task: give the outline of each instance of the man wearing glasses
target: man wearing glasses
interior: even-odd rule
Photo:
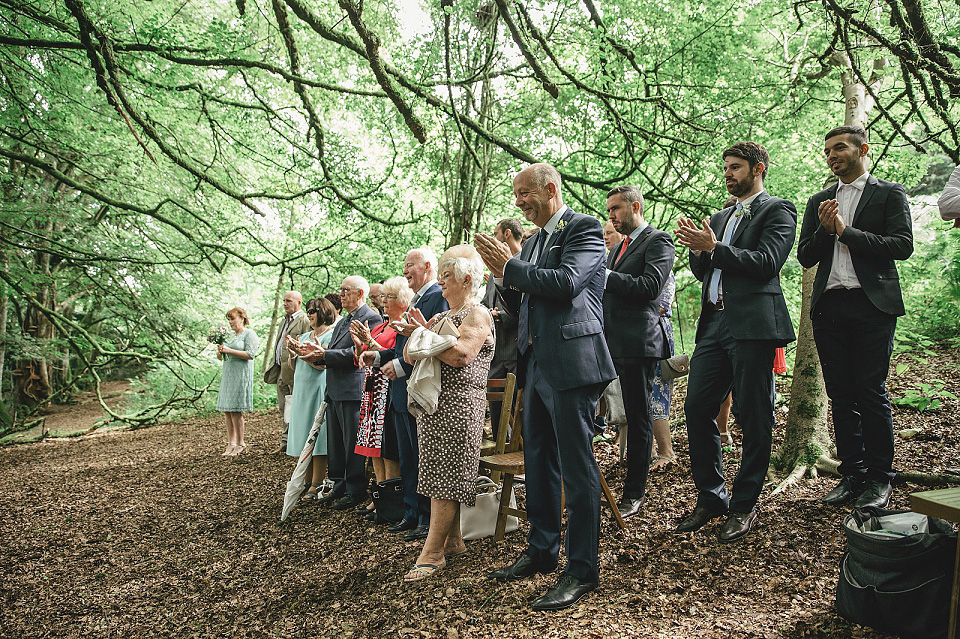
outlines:
[[[335,328],[327,348],[308,342],[304,344],[300,354],[305,361],[322,361],[327,367],[326,391],[327,413],[328,476],[334,483],[334,487],[328,496],[318,500],[322,504],[331,504],[334,509],[343,510],[363,503],[366,488],[365,457],[355,454],[364,374],[354,359],[354,345],[349,330],[352,321],[356,320],[372,328],[382,322],[379,314],[364,303],[370,288],[366,279],[359,276],[351,276],[344,279],[339,291],[343,308],[348,314]]]

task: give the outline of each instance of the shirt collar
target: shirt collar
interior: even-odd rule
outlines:
[[[544,226],[542,230],[546,233],[547,237],[548,236],[553,233],[558,223],[562,217],[569,207],[564,206],[555,213],[548,221]]]
[[[848,184],[841,181],[838,184],[838,190],[840,186],[851,186],[861,192],[864,188],[870,175],[868,172],[864,172],[862,175],[857,178],[852,182]]]
[[[740,204],[744,207],[749,207],[752,203],[760,194],[765,193],[762,189],[761,191],[747,198],[740,200]]]
[[[415,294],[422,297],[433,285],[437,283],[437,279],[432,279],[423,285]]]
[[[631,242],[637,239],[640,234],[649,224],[643,219],[638,226],[634,231],[630,233],[629,237]]]

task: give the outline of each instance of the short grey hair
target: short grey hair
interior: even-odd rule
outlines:
[[[402,275],[385,280],[382,285],[384,294],[396,295],[399,302],[401,302],[404,306],[409,307],[414,297],[415,293],[409,286],[406,280]]]
[[[557,169],[551,165],[546,163],[535,163],[526,168],[531,171],[531,176],[536,187],[540,189],[545,189],[549,183],[553,183],[556,187],[557,193],[560,193],[562,180],[560,175]]]
[[[444,253],[438,268],[439,273],[449,266],[454,276],[455,280],[461,283],[465,282],[468,275],[470,276],[471,290],[471,295],[476,297],[483,283],[484,265],[477,250],[471,245],[465,244],[452,247]]]
[[[428,247],[419,247],[408,252],[407,257],[414,255],[419,256],[422,261],[430,265],[431,266],[426,271],[436,276],[439,271],[437,260],[437,257],[434,251]]]
[[[370,290],[370,285],[364,276],[354,275],[345,278],[344,283],[354,288],[361,290],[363,299],[366,299]]]

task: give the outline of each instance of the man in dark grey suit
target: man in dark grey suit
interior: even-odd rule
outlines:
[[[518,258],[513,257],[508,246],[478,232],[474,241],[488,269],[502,281],[501,294],[505,303],[518,317],[519,382],[524,390],[523,428],[528,520],[531,525],[526,551],[513,563],[491,573],[488,577],[506,582],[557,569],[561,532],[561,488],[565,495],[568,513],[566,544],[567,565],[558,582],[533,604],[534,610],[555,610],[569,607],[597,586],[601,483],[598,467],[593,452],[593,420],[599,395],[616,374],[603,334],[604,247],[600,222],[592,217],[575,213],[562,203],[560,174],[549,164],[532,164],[514,178],[515,205],[541,230],[526,242]]]
[[[748,534],[756,518],[755,507],[767,473],[771,452],[774,418],[772,367],[776,348],[796,339],[779,281],[779,273],[792,248],[796,233],[796,210],[793,202],[769,196],[762,187],[771,160],[765,148],[753,142],[738,142],[723,152],[724,176],[728,192],[738,198],[738,203],[717,213],[699,227],[692,220],[680,218],[676,233],[679,242],[690,249],[690,265],[695,276],[703,282],[702,303],[684,408],[686,418],[692,470],[698,493],[696,508],[676,528],[677,533],[697,531],[713,518],[729,514],[719,533],[720,541],[731,542]],[[716,419],[719,409],[732,388],[739,404],[738,420],[743,430],[743,453],[740,468],[734,482],[732,500],[724,485],[721,445]]]
[[[885,387],[892,351],[897,318],[905,313],[895,261],[907,259],[913,252],[912,222],[905,192],[900,184],[879,180],[868,173],[864,162],[869,148],[864,128],[843,125],[826,133],[824,150],[827,164],[840,182],[812,196],[806,206],[798,249],[798,259],[806,269],[819,264],[811,298],[811,318],[826,389],[831,400],[841,482],[822,499],[825,504],[838,505],[856,499],[855,508],[886,507],[892,493],[894,440],[891,408]]]
[[[653,426],[649,405],[657,361],[670,356],[669,342],[660,317],[659,297],[672,269],[676,253],[672,236],[651,226],[643,219],[644,199],[638,187],[626,185],[608,191],[606,208],[616,231],[624,236],[623,240],[613,247],[607,260],[606,285],[603,300],[605,338],[620,379],[628,428],[627,473],[619,509],[625,519],[640,513],[644,499],[653,441]]]
[[[328,475],[335,486],[328,496],[318,502],[330,503],[334,509],[343,510],[360,504],[364,500],[366,491],[365,458],[355,453],[364,375],[355,358],[354,344],[349,331],[351,321],[358,321],[372,328],[382,323],[379,313],[364,303],[370,287],[365,278],[351,275],[343,280],[340,290],[341,302],[347,314],[336,326],[326,348],[307,342],[300,354],[307,361],[322,361],[326,366],[326,376]]]
[[[491,362],[488,379],[503,379],[509,373],[516,374],[518,354],[517,343],[517,319],[503,303],[495,282],[495,278],[491,274],[488,278],[483,298],[483,304],[489,309],[494,322],[496,339],[494,356]],[[523,233],[522,223],[517,219],[507,218],[499,221],[494,231],[494,238],[501,242],[506,243],[515,258],[519,255]],[[499,418],[502,408],[502,402],[491,401],[490,405],[491,419],[495,441],[498,434]]]

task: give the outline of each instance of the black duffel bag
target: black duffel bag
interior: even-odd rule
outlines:
[[[933,517],[927,517],[927,531],[905,536],[880,537],[864,532],[881,527],[876,523],[879,517],[911,511],[872,509],[868,511],[855,511],[844,519],[843,528],[847,538],[847,548],[841,561],[836,600],[838,613],[847,620],[907,639],[933,639],[947,636],[957,535],[950,523]]]

